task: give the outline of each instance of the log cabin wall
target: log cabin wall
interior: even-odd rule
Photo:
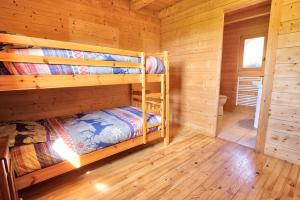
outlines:
[[[131,50],[156,51],[160,51],[160,20],[150,12],[146,11],[140,11],[139,14],[129,9],[129,1],[125,0],[95,0],[91,1],[79,0],[42,0],[38,1],[32,0],[2,0],[0,8],[0,30],[37,37],[67,41],[78,42],[97,45],[127,49]],[[72,114],[85,111],[89,111],[105,107],[121,106],[130,104],[130,87],[125,85],[123,86],[114,86],[82,88],[27,91],[8,92],[0,93],[0,120],[29,119],[39,119],[41,118]]]
[[[187,0],[181,1],[170,7],[161,11],[159,15],[162,19],[161,32],[161,43],[162,50],[168,50],[170,55],[171,99],[172,120],[186,126],[192,127],[210,136],[215,136],[216,132],[217,110],[219,95],[222,50],[224,15],[224,9],[242,4],[250,6],[253,1],[241,0],[213,0],[209,1],[203,0]],[[255,3],[260,2],[266,1],[256,1]]]
[[[292,0],[285,0],[282,5],[279,32],[276,54],[276,60],[271,103],[269,115],[270,115],[269,119],[265,149],[266,154],[298,164],[300,164],[300,1]]]
[[[240,45],[240,39],[242,36],[246,36],[258,34],[263,34],[267,35],[268,30],[269,18],[269,14],[264,16],[260,17],[226,25],[224,29],[223,45],[222,64],[221,75],[220,94],[224,95],[228,97],[226,102],[224,106],[224,110],[231,112],[235,111],[236,107],[236,103],[238,75],[238,69]],[[227,21],[227,17],[225,15],[225,25]],[[267,8],[270,9],[270,7],[268,4]],[[248,75],[244,73],[243,75]],[[232,14],[230,17],[232,18]]]
[[[201,130],[208,135],[215,136],[215,131],[218,101],[222,45],[223,23],[223,18],[224,10],[234,7],[240,7],[241,4],[246,5],[252,2],[249,0],[214,0],[208,1],[200,0],[184,0],[160,12],[160,16],[162,19],[162,28],[161,38],[163,50],[168,50],[170,54],[171,80],[171,99],[173,111],[173,118],[177,119],[182,125],[193,127]],[[270,67],[275,67],[274,79],[271,96],[271,102],[269,122],[262,122],[268,125],[267,130],[265,149],[266,154],[295,163],[300,164],[300,109],[300,73],[299,69],[300,27],[300,0],[283,0],[282,5],[277,3],[280,7],[281,13],[281,21],[277,40],[278,46],[277,48],[276,65]],[[252,1],[256,3],[264,1]],[[181,115],[175,115],[181,112]]]

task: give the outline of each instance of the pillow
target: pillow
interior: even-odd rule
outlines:
[[[14,146],[18,146],[26,144],[32,144],[37,143],[46,142],[50,140],[55,140],[56,136],[55,134],[50,131],[49,130],[48,126],[46,121],[41,120],[36,122],[30,121],[17,121],[4,123],[0,123],[0,137],[3,136],[9,136],[9,145],[10,147]]]
[[[157,67],[157,59],[153,56],[148,56],[146,59],[146,72],[149,73],[153,73],[151,74],[155,73],[155,71]]]
[[[163,63],[160,58],[159,58],[152,56],[148,56],[146,59],[146,72],[152,74],[159,74],[164,72],[164,67]]]

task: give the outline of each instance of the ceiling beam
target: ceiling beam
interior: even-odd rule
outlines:
[[[150,4],[156,0],[131,0],[130,3],[130,5],[131,9],[135,10],[139,10],[144,7]]]

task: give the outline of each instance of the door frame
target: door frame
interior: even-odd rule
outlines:
[[[269,116],[269,112],[271,101],[272,91],[273,85],[274,71],[276,59],[276,54],[278,34],[280,25],[281,8],[282,0],[271,0],[271,5],[270,16],[268,31],[267,38],[266,51],[264,71],[264,75],[263,88],[261,102],[261,107],[260,114],[259,123],[257,131],[256,144],[255,150],[259,153],[264,153],[267,131]],[[266,2],[270,2],[269,0],[258,0],[254,1],[242,1],[232,5],[227,6],[223,10],[223,30],[222,35],[224,32],[224,24],[225,14],[230,12],[239,10],[247,7]],[[217,135],[217,131],[216,129],[215,135]],[[220,64],[220,71],[222,66]],[[219,87],[220,89],[220,82]]]

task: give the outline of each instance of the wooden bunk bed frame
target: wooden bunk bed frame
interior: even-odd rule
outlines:
[[[34,47],[73,50],[114,54],[128,56],[141,57],[141,63],[118,62],[112,61],[91,60],[55,57],[24,55],[5,52],[0,52],[0,61],[5,62],[18,62],[48,64],[82,65],[93,66],[128,67],[141,68],[142,74],[115,74],[93,75],[0,75],[0,92],[19,90],[27,90],[57,88],[108,85],[121,84],[141,84],[141,90],[132,91],[132,105],[139,106],[142,108],[143,126],[143,133],[141,136],[95,151],[80,156],[80,166],[86,165],[118,153],[163,137],[165,145],[169,144],[170,139],[169,128],[169,73],[168,52],[150,54],[162,58],[165,68],[164,74],[146,74],[145,53],[143,52],[125,50],[68,42],[7,34],[0,34],[0,42],[5,44],[20,45],[27,47]],[[43,181],[70,171],[77,168],[67,161],[65,161],[15,178],[15,183],[18,190],[25,188]],[[146,115],[151,112],[161,114],[161,122],[147,127]],[[160,83],[161,88],[159,93],[152,93],[147,91],[147,83]],[[147,129],[160,126],[160,130],[147,134]]]

